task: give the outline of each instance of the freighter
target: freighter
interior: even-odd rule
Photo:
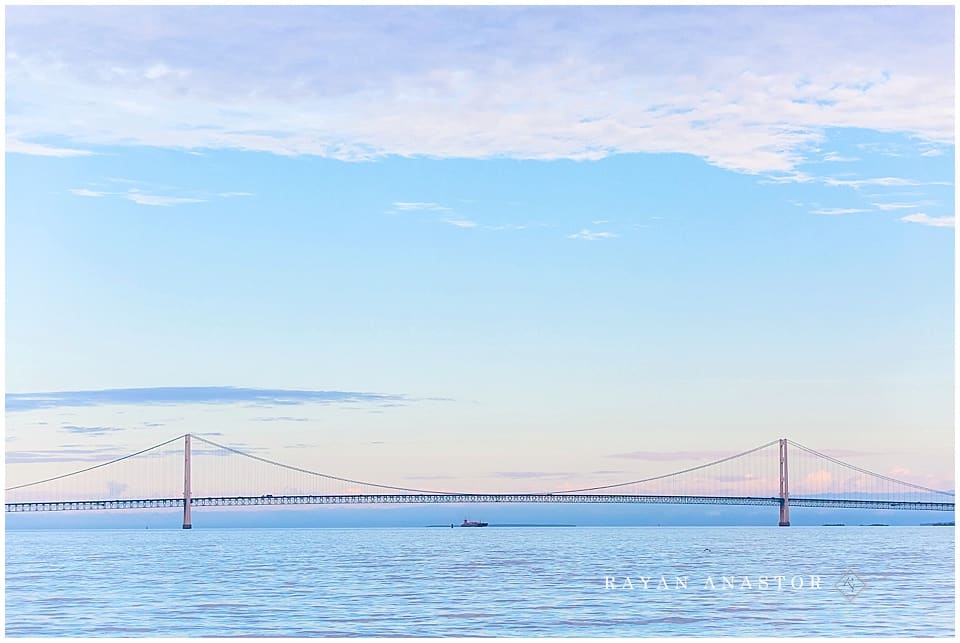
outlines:
[[[484,522],[475,521],[471,521],[466,519],[464,519],[463,523],[459,526],[464,527],[484,527],[488,526],[488,523]]]

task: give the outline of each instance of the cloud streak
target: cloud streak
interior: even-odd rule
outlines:
[[[891,211],[905,209],[917,209],[922,206],[935,205],[935,202],[929,201],[920,201],[922,202],[910,203],[874,203],[873,206],[883,211]]]
[[[809,211],[813,214],[824,215],[841,215],[859,213],[867,212],[870,210],[854,208],[822,208],[820,209]]]
[[[396,211],[450,211],[451,208],[435,203],[429,202],[395,202],[391,205]]]
[[[127,454],[117,452],[113,447],[90,448],[65,446],[56,449],[40,450],[6,451],[5,460],[7,464],[55,462],[105,462]]]
[[[593,241],[616,238],[620,235],[609,232],[593,232],[587,229],[582,229],[581,231],[568,235],[567,238],[580,240]]]
[[[456,212],[454,208],[433,202],[412,202],[396,201],[391,204],[391,209],[387,210],[385,214],[401,214],[411,212],[425,212],[444,213],[445,217],[436,219],[437,222],[462,229],[467,229],[497,231],[510,231],[525,230],[529,226],[513,224],[491,225],[483,225]]]
[[[450,219],[445,219],[444,222],[452,226],[462,228],[474,228],[478,226],[476,222],[469,220],[461,218],[455,218]]]
[[[926,181],[914,179],[897,177],[876,177],[878,178],[856,179],[846,179],[826,178],[822,180],[826,185],[836,186],[851,187],[855,189],[868,186],[894,187],[911,186],[946,186],[953,185],[949,182],[941,181]]]
[[[831,152],[826,154],[823,158],[823,162],[855,162],[861,160],[856,157],[847,157],[835,152]]]
[[[121,427],[89,426],[63,425],[60,430],[70,433],[88,435],[104,435],[126,430]]]
[[[110,197],[124,199],[139,205],[155,207],[170,207],[179,205],[204,203],[214,197],[206,195],[183,196],[168,194],[159,194],[155,191],[147,192],[139,188],[130,188],[126,191],[120,192],[97,190],[83,187],[70,189],[67,191],[76,196],[90,198],[101,198]],[[223,192],[214,195],[219,198],[233,198],[254,196],[250,192]],[[122,179],[106,179],[115,183],[139,183],[141,182]]]
[[[308,404],[327,404],[348,402],[361,403],[378,403],[402,401],[408,399],[400,395],[388,395],[356,392],[283,389],[268,389],[219,386],[207,387],[155,387],[33,393],[6,393],[6,408],[8,412],[27,411],[42,409],[97,406],[106,405],[171,405],[210,404],[223,405],[247,403],[262,406],[290,406]]]
[[[60,147],[22,141],[14,139],[7,139],[5,149],[6,152],[27,155],[64,158],[93,155],[94,152],[87,150]]]
[[[205,199],[189,197],[182,197],[148,194],[136,191],[131,191],[124,195],[126,199],[140,205],[164,207],[186,204],[201,203],[205,202]]]
[[[948,227],[953,228],[955,225],[955,216],[950,216],[934,217],[924,213],[915,213],[900,218],[901,221],[920,224],[933,227]]]
[[[95,198],[99,198],[111,195],[113,193],[92,190],[84,188],[75,188],[68,191],[77,196]]]

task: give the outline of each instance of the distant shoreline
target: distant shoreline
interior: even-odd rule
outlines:
[[[502,524],[489,524],[488,527],[577,527],[573,524],[555,524],[527,523],[504,523]],[[435,528],[445,528],[458,527],[461,525],[451,524],[435,524],[431,525],[426,525],[426,527]]]

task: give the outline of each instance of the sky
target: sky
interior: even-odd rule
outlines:
[[[954,16],[951,7],[20,7],[6,10],[6,475],[8,486],[66,472],[193,432],[294,465],[371,482],[506,491],[613,483],[682,469],[785,437],[871,470],[935,488],[953,489]]]

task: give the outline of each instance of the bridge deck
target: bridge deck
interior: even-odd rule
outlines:
[[[728,505],[780,505],[780,497],[672,496],[655,495],[569,494],[525,494],[375,494],[353,495],[276,495],[221,497],[192,497],[191,507],[222,506],[326,505],[333,504],[453,504],[476,503],[604,503],[627,504],[705,504]],[[13,502],[4,504],[6,513],[88,510],[183,508],[183,498],[153,498],[148,499],[63,501],[55,502]],[[808,498],[790,498],[789,505],[795,507],[816,507],[954,511],[954,503],[941,502]]]

